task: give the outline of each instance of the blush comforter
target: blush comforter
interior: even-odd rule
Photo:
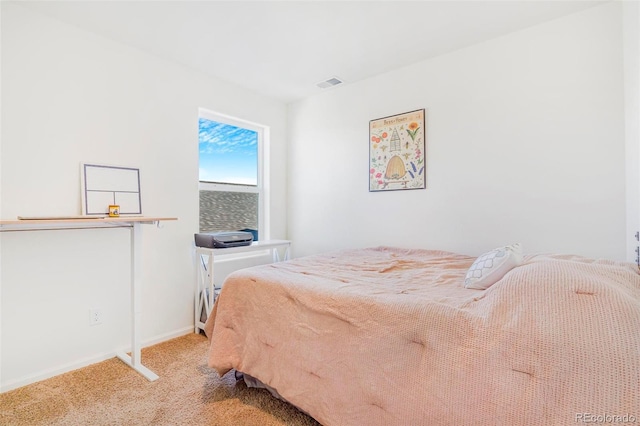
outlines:
[[[563,255],[525,256],[524,262],[487,290],[464,289],[463,277],[475,258],[447,252],[379,247],[368,249],[340,251],[237,271],[228,277],[205,327],[210,343],[209,365],[222,375],[232,368],[253,376],[324,425],[549,425],[574,424],[587,416],[630,416],[640,423],[640,277],[634,264]]]

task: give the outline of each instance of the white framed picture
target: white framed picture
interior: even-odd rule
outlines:
[[[425,118],[425,109],[418,110],[387,117],[371,120],[369,126],[369,192],[381,191],[419,189],[426,189]]]

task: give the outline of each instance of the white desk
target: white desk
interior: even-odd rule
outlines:
[[[196,247],[196,275],[194,332],[198,334],[200,330],[204,330],[204,322],[201,321],[201,315],[204,308],[208,319],[219,289],[215,289],[213,272],[214,258],[241,253],[247,253],[255,251],[267,250],[271,251],[273,262],[279,262],[281,259],[278,249],[284,249],[282,260],[288,260],[290,256],[290,241],[286,240],[267,240],[265,241],[257,241],[248,246],[244,246],[227,248],[218,248],[212,249],[208,248]]]
[[[155,380],[159,377],[150,370],[142,365],[139,326],[142,314],[140,301],[141,297],[141,225],[148,224],[157,224],[161,221],[177,220],[177,218],[149,217],[127,217],[123,216],[115,218],[111,217],[95,218],[30,220],[0,220],[0,232],[46,230],[108,228],[131,228],[131,234],[131,351],[131,356],[123,351],[119,351],[115,354],[125,363],[151,381]]]

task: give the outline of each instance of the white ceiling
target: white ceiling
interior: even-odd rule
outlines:
[[[499,1],[255,1],[37,1],[21,0],[23,5],[76,26],[182,64],[286,102],[290,102],[322,92],[315,84],[336,76],[348,84],[432,57],[594,6],[603,2],[598,0],[578,1],[569,0],[537,1],[503,0]]]

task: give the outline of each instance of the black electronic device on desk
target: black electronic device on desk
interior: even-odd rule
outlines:
[[[251,232],[237,231],[232,231],[228,232],[202,233],[194,233],[195,240],[195,244],[197,247],[210,248],[227,248],[245,246],[251,245],[253,241],[253,235]]]

